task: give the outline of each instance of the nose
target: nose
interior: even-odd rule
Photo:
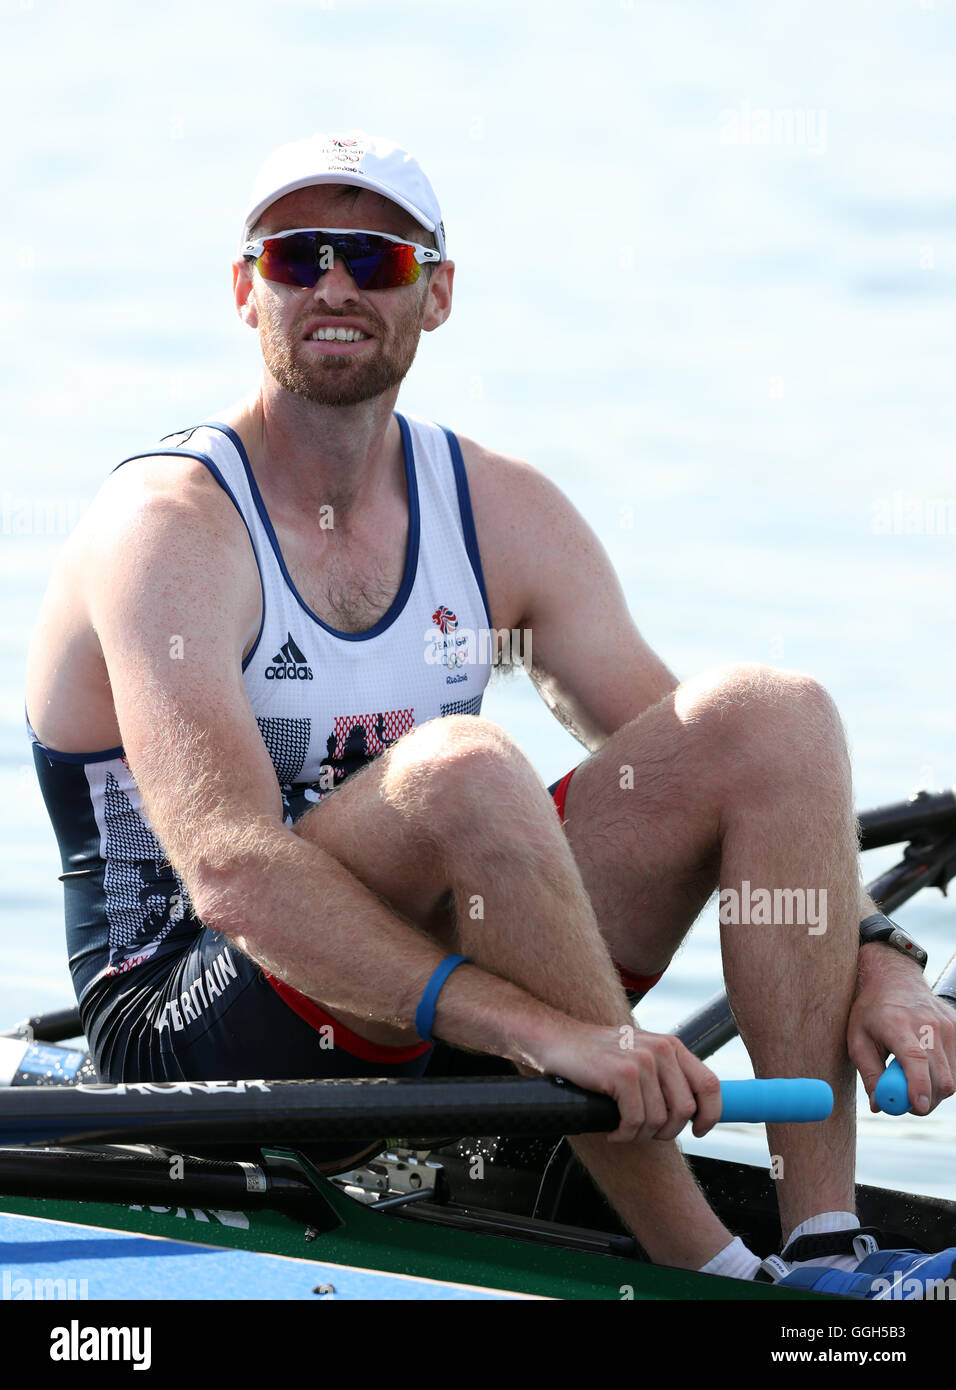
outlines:
[[[358,289],[345,260],[341,256],[335,255],[331,268],[324,271],[317,282],[314,291],[314,299],[325,303],[331,307],[356,299],[358,294]]]

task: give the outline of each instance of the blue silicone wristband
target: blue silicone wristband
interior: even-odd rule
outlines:
[[[439,994],[448,977],[456,967],[463,963],[469,963],[468,958],[461,955],[452,954],[446,957],[439,965],[429,979],[415,1013],[414,1024],[417,1033],[425,1041],[434,1042],[432,1035],[435,1010]]]

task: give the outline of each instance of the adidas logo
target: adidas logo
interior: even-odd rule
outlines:
[[[270,665],[265,668],[265,678],[269,680],[313,680],[313,671],[307,663],[307,659],[293,639],[290,632],[287,641],[274,656]]]

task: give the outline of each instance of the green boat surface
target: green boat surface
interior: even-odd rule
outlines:
[[[521,1239],[507,1235],[509,1217],[502,1213],[497,1219],[501,1234],[450,1226],[366,1207],[317,1174],[312,1174],[323,1221],[336,1216],[342,1224],[319,1232],[277,1211],[230,1212],[213,1209],[112,1204],[51,1199],[7,1198],[0,1201],[3,1212],[50,1222],[85,1225],[198,1245],[256,1251],[348,1270],[363,1269],[478,1290],[496,1290],[538,1298],[573,1300],[816,1300],[819,1296],[798,1291],[778,1292],[772,1286],[706,1276],[690,1271],[657,1266],[632,1258],[569,1247],[570,1232],[556,1223],[530,1223]],[[482,1226],[495,1225],[495,1215],[486,1212],[480,1219]],[[172,1296],[189,1297],[188,1291],[177,1289]]]

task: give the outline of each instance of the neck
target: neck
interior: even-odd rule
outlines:
[[[404,471],[399,428],[392,415],[399,388],[357,405],[335,407],[319,405],[279,388],[267,373],[259,392],[236,408],[234,419],[267,504],[298,513],[318,515],[322,507],[333,507],[336,526],[346,523],[353,512],[368,505],[393,486],[404,492]]]

